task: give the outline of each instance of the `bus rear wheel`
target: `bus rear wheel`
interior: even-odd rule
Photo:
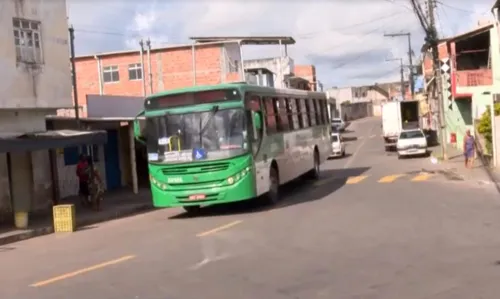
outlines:
[[[200,212],[201,210],[201,206],[195,205],[197,206],[184,206],[183,208],[186,212],[187,213],[191,215],[194,215]]]
[[[314,160],[313,169],[310,170],[308,174],[308,177],[311,179],[315,180],[319,179],[320,175],[320,163],[319,154],[317,150],[315,150],[314,153]]]
[[[268,204],[275,204],[280,200],[279,187],[280,183],[279,178],[279,174],[276,168],[277,167],[271,167],[269,177],[269,181],[270,185],[269,186],[269,190],[266,196],[266,200]]]

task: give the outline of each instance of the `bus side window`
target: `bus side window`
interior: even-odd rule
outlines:
[[[245,106],[247,109],[247,118],[249,135],[249,139],[252,145],[252,150],[253,154],[256,154],[258,150],[262,136],[263,128],[262,124],[264,121],[264,119],[261,107],[261,100],[259,96],[251,95],[246,96]],[[261,124],[259,129],[255,121],[253,113],[255,112],[260,114],[260,120]]]
[[[289,121],[287,113],[287,104],[284,98],[274,98],[276,108],[278,124],[278,130],[281,132],[285,132],[289,131]]]
[[[265,109],[266,118],[265,116],[266,131],[266,134],[269,135],[274,133],[277,131],[276,116],[275,107],[273,99],[268,97],[264,97]]]
[[[315,126],[320,123],[319,122],[317,118],[316,107],[316,99],[309,99],[307,102],[309,109],[309,119],[311,123],[311,126]]]

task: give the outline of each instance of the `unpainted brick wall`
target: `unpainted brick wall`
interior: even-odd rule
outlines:
[[[153,93],[161,91],[192,86],[194,84],[192,51],[191,47],[153,50],[151,54],[151,66]],[[240,81],[239,72],[228,72],[222,58],[222,45],[207,45],[205,46],[197,46],[195,51],[196,71],[196,85],[206,85]],[[139,51],[131,54],[119,54],[112,56],[101,57],[101,67],[112,66],[118,66],[120,81],[115,83],[103,83],[103,94],[108,95],[143,96],[143,80],[129,80],[128,67],[131,64],[141,63]],[[98,67],[97,60],[93,58],[81,58],[76,62],[77,86],[79,105],[86,107],[86,94],[100,94]],[[150,85],[147,53],[144,53],[144,70],[143,75],[146,81],[146,93],[150,94]],[[64,111],[68,114],[72,114],[72,111]]]
[[[294,72],[295,76],[303,78],[309,81],[309,85],[311,90],[315,91],[316,89],[316,73],[315,66],[311,65],[295,65],[294,68]]]

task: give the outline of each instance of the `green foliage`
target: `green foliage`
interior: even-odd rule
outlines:
[[[486,111],[485,111],[481,117],[477,126],[478,132],[482,135],[483,135],[486,141],[486,145],[485,146],[488,153],[491,154],[492,152],[492,134],[491,119],[491,115],[489,105]],[[500,115],[500,103],[495,103],[494,108],[495,112],[495,116],[496,116]]]

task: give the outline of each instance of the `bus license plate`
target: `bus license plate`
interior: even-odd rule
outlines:
[[[189,200],[202,200],[206,198],[207,197],[203,194],[198,194],[194,195],[190,195],[189,197]]]

